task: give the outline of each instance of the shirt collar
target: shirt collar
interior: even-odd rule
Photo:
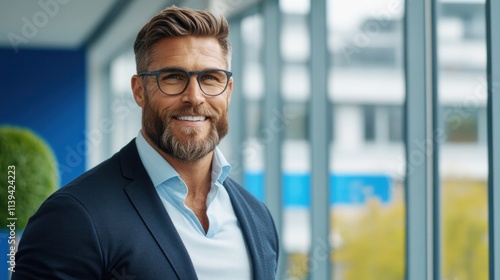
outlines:
[[[218,147],[216,147],[214,151],[214,156],[212,166],[212,182],[217,182],[221,184],[223,184],[223,183],[228,176],[231,170],[231,166],[230,165]]]
[[[135,142],[142,162],[154,186],[156,187],[168,180],[176,177],[180,179],[179,175],[171,165],[148,143],[140,131],[139,132]],[[222,184],[228,176],[232,168],[218,147],[215,147],[212,165],[212,184],[216,183]]]

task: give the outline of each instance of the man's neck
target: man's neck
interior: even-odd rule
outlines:
[[[210,189],[211,181],[211,172],[214,153],[213,151],[202,158],[195,161],[186,161],[178,159],[162,151],[157,145],[152,142],[148,136],[143,133],[143,136],[148,143],[171,165],[188,187],[189,195],[199,195],[201,193],[207,194]]]
[[[209,191],[211,182],[211,172],[212,166],[213,152],[198,160],[190,162],[180,160],[162,152],[160,153],[165,159],[179,174],[181,178],[186,184],[190,193],[202,191],[206,188],[206,194]]]

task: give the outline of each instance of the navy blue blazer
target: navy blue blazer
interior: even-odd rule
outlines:
[[[56,192],[48,198],[30,220],[23,234],[16,257],[15,271],[12,275],[12,280],[29,279],[159,279],[197,279],[192,262],[141,161],[134,140],[114,156],[84,174]],[[224,183],[243,233],[252,263],[253,279],[275,279],[278,255],[278,239],[276,230],[270,214],[265,205],[228,177]]]

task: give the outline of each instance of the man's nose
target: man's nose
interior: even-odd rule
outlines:
[[[205,100],[205,96],[201,89],[197,79],[197,76],[194,75],[190,77],[190,81],[185,91],[182,95],[182,101],[185,103],[189,103],[193,106],[196,106],[202,104]]]

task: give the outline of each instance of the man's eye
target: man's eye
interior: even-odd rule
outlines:
[[[200,78],[203,80],[218,80],[216,76],[215,78],[215,76],[206,74],[207,75],[204,75]]]
[[[225,82],[227,79],[225,72],[217,70],[212,70],[214,71],[208,71],[203,74],[200,79],[200,80],[208,82],[225,83]]]
[[[171,73],[169,74],[163,74],[161,78],[161,80],[166,81],[177,81],[175,80],[181,81],[185,80],[184,75],[177,73]]]

